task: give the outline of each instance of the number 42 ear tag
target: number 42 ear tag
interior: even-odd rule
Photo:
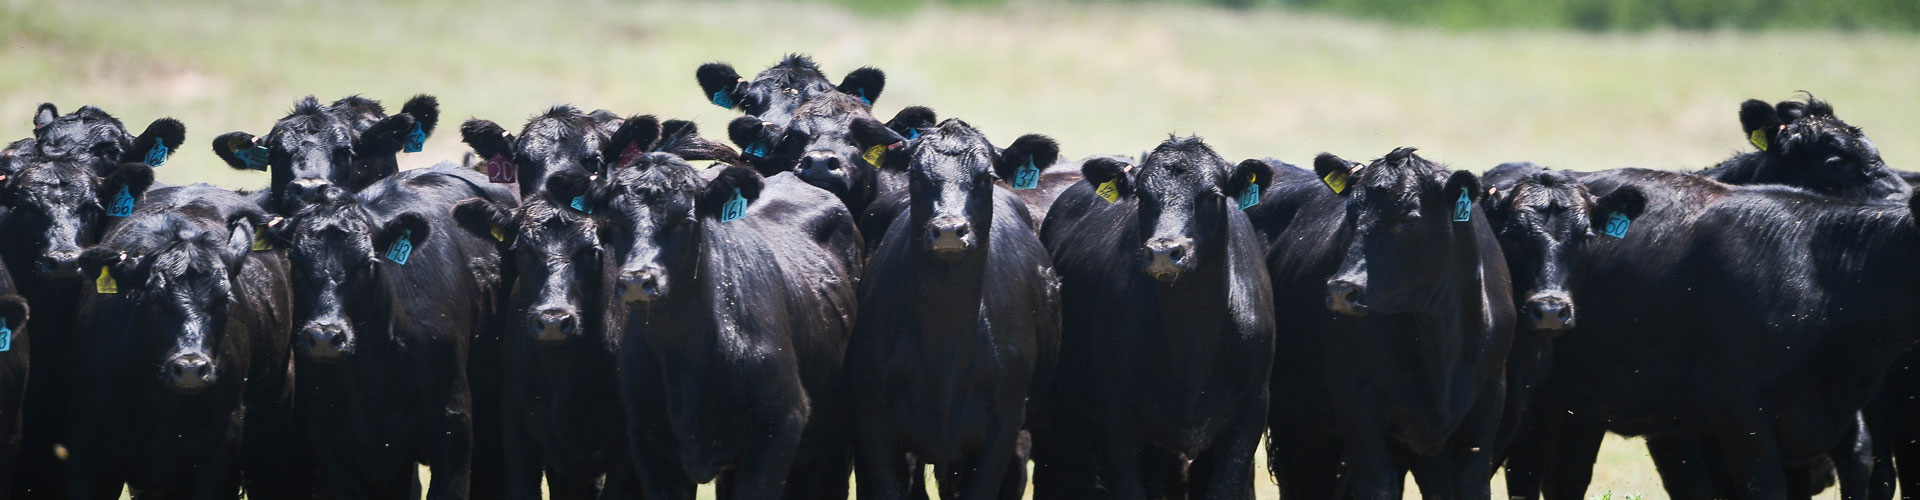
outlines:
[[[1467,189],[1463,187],[1460,197],[1456,201],[1454,208],[1453,222],[1465,222],[1470,220],[1471,215],[1472,203]]]
[[[1610,214],[1606,225],[1604,229],[1605,234],[1616,239],[1624,239],[1631,225],[1631,219],[1623,213],[1617,211]]]
[[[403,230],[401,235],[390,246],[385,256],[389,260],[401,265],[405,265],[410,258],[410,255],[413,250],[413,245],[410,240],[411,230]]]
[[[720,222],[729,222],[743,218],[746,210],[749,204],[748,200],[742,195],[738,188],[735,188],[732,198],[727,201],[722,205],[720,215]]]

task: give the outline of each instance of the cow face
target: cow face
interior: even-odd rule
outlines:
[[[422,141],[432,133],[438,118],[438,102],[433,96],[421,95],[408,100],[399,114],[388,116],[378,101],[351,96],[323,106],[311,96],[304,98],[264,136],[256,137],[245,132],[231,132],[217,137],[211,146],[218,155],[234,169],[257,169],[263,159],[272,177],[271,189],[279,209],[288,213],[303,204],[312,202],[329,187],[338,186],[355,191],[398,171],[396,155],[415,141]]]
[[[184,141],[185,127],[178,120],[163,118],[152,122],[140,136],[131,135],[121,121],[96,107],[85,106],[70,114],[60,116],[54,104],[47,103],[40,106],[34,117],[33,153],[44,160],[77,163],[93,168],[98,175],[105,175],[125,162],[143,162],[155,166],[162,164]]]
[[[34,257],[32,269],[38,277],[63,280],[77,277],[76,260],[85,246],[94,244],[107,222],[110,206],[129,205],[141,197],[154,180],[152,168],[140,163],[125,163],[104,180],[98,177],[90,167],[74,162],[34,162],[22,167],[19,172],[0,182],[0,203],[6,206],[10,215],[3,223],[8,234],[33,236],[19,238],[11,244],[31,247],[14,249]]]
[[[1582,184],[1561,172],[1540,172],[1518,179],[1505,189],[1491,190],[1484,204],[1485,212],[1501,244],[1515,287],[1523,301],[1519,312],[1522,324],[1536,331],[1557,333],[1574,327],[1577,319],[1575,303],[1571,292],[1583,250],[1592,239],[1603,237],[1596,233],[1608,226],[1616,215],[1627,220],[1624,228],[1630,228],[1632,219],[1639,216],[1644,207],[1645,199],[1636,188],[1623,187],[1597,200]]]
[[[1134,169],[1115,158],[1095,158],[1083,165],[1082,172],[1089,185],[1100,186],[1112,182],[1115,199],[1132,198],[1138,201],[1138,223],[1141,236],[1141,262],[1145,273],[1166,284],[1173,284],[1181,277],[1205,266],[1225,264],[1205,261],[1210,257],[1223,258],[1227,238],[1229,210],[1239,210],[1234,198],[1227,193],[1240,193],[1251,184],[1263,191],[1273,177],[1271,167],[1259,161],[1244,162],[1237,166],[1228,163],[1197,137],[1166,140],[1146,157],[1140,168]]]
[[[884,73],[875,68],[864,67],[847,74],[840,85],[834,86],[812,60],[804,55],[793,54],[749,80],[741,77],[730,65],[723,63],[706,63],[695,71],[705,99],[721,107],[741,110],[747,114],[783,127],[803,104],[817,97],[838,92],[855,98],[869,106],[878,98],[885,82]]]
[[[627,304],[649,303],[665,300],[678,284],[691,280],[696,259],[704,250],[704,225],[718,222],[726,205],[737,195],[750,203],[759,197],[763,179],[753,169],[739,166],[711,167],[724,169],[710,181],[703,180],[701,174],[678,156],[665,153],[649,153],[599,179],[585,207],[606,217],[605,240],[613,249],[618,263],[615,292]]]
[[[294,351],[306,360],[330,364],[353,354],[366,328],[392,315],[392,292],[381,276],[400,264],[385,257],[397,240],[406,239],[409,248],[420,248],[430,236],[430,225],[424,216],[409,212],[381,221],[340,188],[330,188],[292,220],[277,227],[276,239],[286,245],[291,268],[296,330],[293,340]]]
[[[1839,119],[1828,102],[1809,97],[1806,103],[1787,101],[1774,107],[1756,99],[1743,102],[1740,113],[1743,128],[1749,139],[1758,149],[1759,161],[1748,178],[1738,179],[1739,183],[1783,184],[1805,188],[1831,196],[1853,199],[1898,199],[1906,196],[1912,187],[1884,162],[1873,143],[1858,129]]]
[[[200,393],[225,376],[241,376],[222,371],[220,354],[228,321],[228,305],[233,301],[232,282],[249,252],[256,220],[244,215],[223,226],[207,207],[190,205],[175,211],[135,219],[108,241],[87,250],[81,258],[82,267],[90,274],[105,272],[118,283],[117,298],[100,300],[125,300],[133,307],[128,323],[136,330],[131,336],[137,362],[153,364],[160,383],[173,393],[187,395]]]
[[[1036,169],[1049,166],[1057,155],[1058,146],[1051,139],[1037,135],[1023,136],[1004,152],[996,149],[980,132],[959,119],[949,119],[939,127],[900,151],[907,158],[911,227],[923,229],[912,233],[916,248],[937,259],[951,263],[972,255],[985,255],[981,249],[992,229],[995,179],[1012,179],[1018,170],[1032,162]]]
[[[571,106],[557,106],[531,119],[517,136],[486,120],[469,120],[461,126],[462,139],[483,159],[499,158],[510,162],[515,169],[522,196],[531,196],[546,184],[548,176],[561,172],[600,173],[608,162],[616,162],[651,149],[660,135],[660,123],[651,116],[639,116],[623,120],[581,113]]]
[[[1472,218],[1480,216],[1474,206],[1482,196],[1477,177],[1466,171],[1448,173],[1438,165],[1413,154],[1413,148],[1400,148],[1360,169],[1355,163],[1324,153],[1315,159],[1316,172],[1323,178],[1345,172],[1348,185],[1338,193],[1346,198],[1345,225],[1352,229],[1352,240],[1339,271],[1328,282],[1328,308],[1343,315],[1360,316],[1370,312],[1392,313],[1418,311],[1433,299],[1452,262],[1456,238],[1473,238]]]
[[[599,293],[610,258],[601,243],[599,226],[592,217],[570,208],[567,201],[583,193],[589,182],[584,174],[565,173],[554,176],[549,183],[563,185],[547,188],[553,196],[532,198],[515,213],[507,206],[476,199],[463,202],[454,209],[464,225],[475,227],[481,224],[500,228],[518,275],[512,294],[512,310],[525,312],[525,327],[518,331],[537,344],[558,344],[587,334],[587,324],[601,299]]]

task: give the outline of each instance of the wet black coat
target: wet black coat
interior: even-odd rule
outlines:
[[[0,491],[11,491],[20,452],[23,404],[25,400],[31,357],[30,341],[26,326],[29,319],[29,310],[26,300],[18,295],[8,271],[0,263],[0,319],[11,332],[3,341],[5,350],[0,350]]]
[[[431,95],[417,95],[406,102],[399,113],[388,115],[379,101],[353,95],[323,106],[311,95],[296,103],[288,115],[276,121],[267,133],[258,137],[246,132],[229,132],[213,139],[211,149],[230,167],[239,170],[252,170],[245,156],[259,147],[271,175],[265,206],[278,213],[289,216],[333,186],[356,192],[399,171],[397,157],[413,139],[423,141],[435,131],[439,115],[438,100]]]

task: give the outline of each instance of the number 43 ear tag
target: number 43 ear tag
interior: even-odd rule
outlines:
[[[1467,189],[1463,187],[1460,197],[1456,201],[1454,208],[1453,222],[1465,222],[1470,220],[1471,215],[1472,203]]]
[[[390,246],[384,258],[404,266],[408,261],[413,250],[413,245],[410,240],[411,230],[404,230],[399,238],[394,241]]]
[[[1605,234],[1616,239],[1624,239],[1631,225],[1631,219],[1623,213],[1615,211],[1610,214],[1606,225],[1604,229]]]
[[[746,210],[749,204],[748,200],[742,195],[738,188],[734,189],[733,197],[722,205],[720,215],[720,222],[729,222],[743,218]]]

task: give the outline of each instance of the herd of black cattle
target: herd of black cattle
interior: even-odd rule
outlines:
[[[1893,458],[1920,459],[1920,360],[1905,353],[1920,337],[1920,233],[1907,180],[1824,101],[1744,102],[1738,119],[1753,148],[1707,170],[1566,172],[1515,162],[1476,177],[1399,148],[1366,163],[1322,153],[1307,170],[1266,158],[1230,163],[1197,138],[1171,138],[1137,159],[1107,155],[1063,162],[1052,138],[1030,134],[998,147],[965,122],[911,106],[884,124],[869,114],[884,74],[864,67],[835,85],[806,57],[792,56],[750,79],[719,63],[698,68],[700,92],[716,105],[746,112],[725,131],[737,149],[701,137],[691,122],[553,107],[515,133],[478,118],[460,125],[467,162],[399,172],[396,155],[417,150],[439,123],[436,99],[419,95],[390,115],[373,99],[303,100],[261,136],[236,131],[213,138],[212,150],[231,167],[267,172],[271,187],[256,193],[154,183],[154,169],[183,148],[183,124],[160,118],[136,136],[102,109],[39,107],[32,137],[8,145],[0,164],[0,417],[6,421],[0,490],[25,498],[162,498],[418,498],[417,463],[431,467],[428,498],[540,498],[543,477],[553,498],[692,499],[696,484],[715,480],[722,499],[844,498],[855,476],[860,499],[920,498],[927,464],[947,499],[1021,498],[1032,460],[1035,499],[1250,498],[1262,436],[1285,499],[1398,498],[1409,472],[1428,498],[1488,498],[1492,471],[1503,463],[1513,498],[1581,499],[1604,433],[1642,435],[1674,498],[1805,498],[1836,481],[1846,498],[1891,498],[1896,482],[1920,492],[1920,473],[1896,474]]]

